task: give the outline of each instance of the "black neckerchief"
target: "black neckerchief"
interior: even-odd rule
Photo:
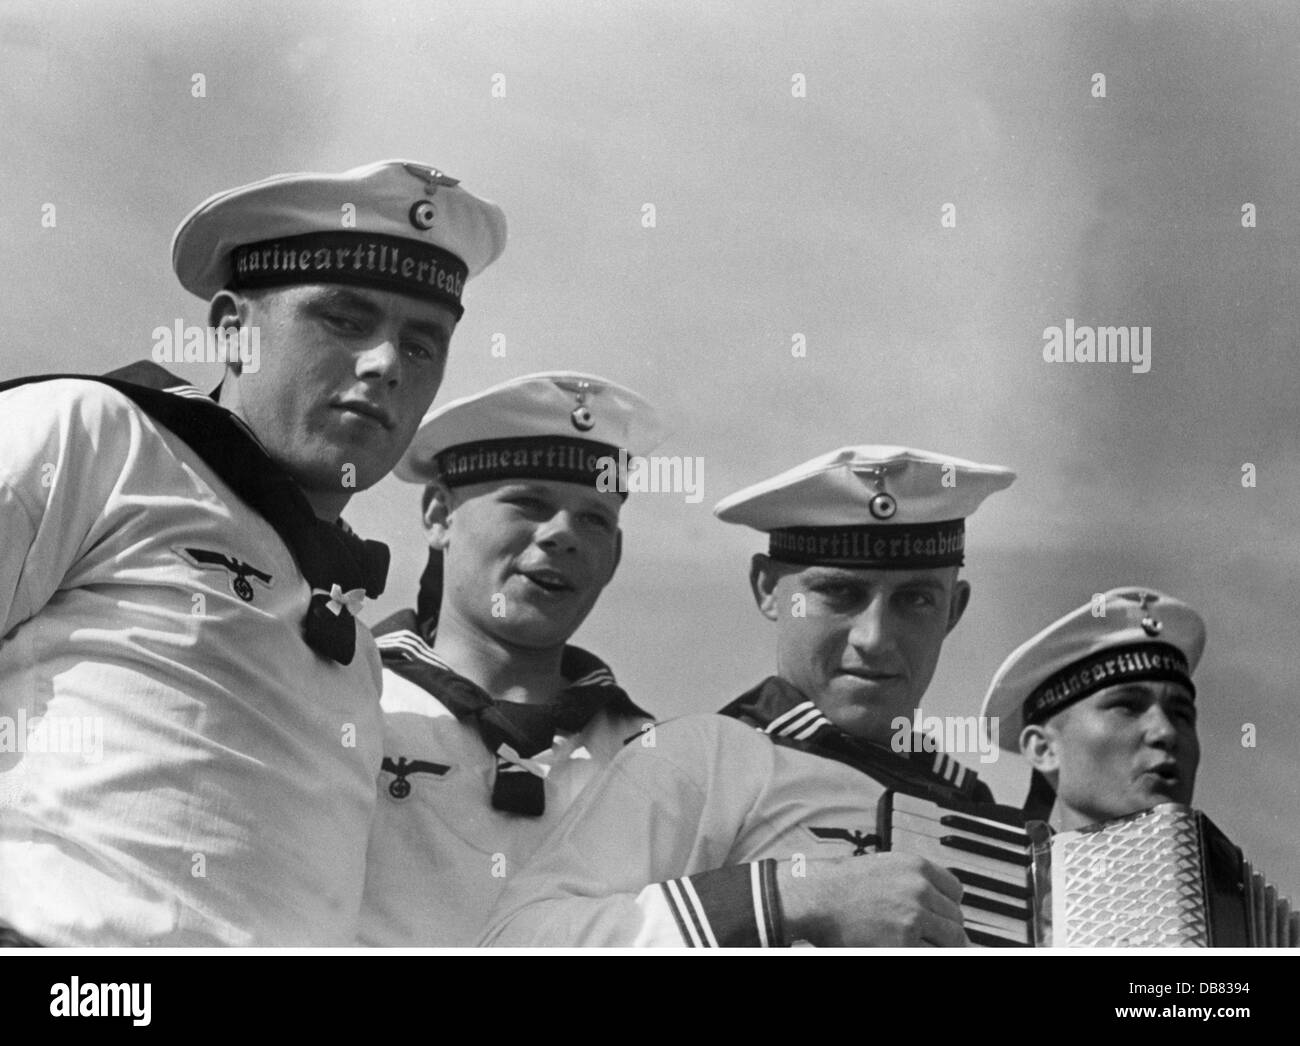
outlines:
[[[357,626],[349,607],[334,596],[360,589],[373,599],[384,590],[389,558],[387,545],[358,538],[343,523],[331,524],[318,518],[295,481],[276,464],[251,432],[235,415],[155,364],[136,363],[103,376],[57,374],[36,376],[0,383],[0,391],[39,381],[70,379],[98,382],[112,387],[189,446],[237,496],[264,518],[283,540],[313,592],[302,630],[306,641],[316,653],[346,666],[354,658]]]
[[[779,677],[770,677],[720,710],[720,714],[736,718],[766,733],[773,742],[849,765],[889,788],[940,803],[955,800],[970,802],[993,802],[992,793],[975,773],[941,752],[926,752],[915,742],[910,753],[897,753],[889,748],[845,733],[823,716],[814,704],[797,689]]]
[[[1045,776],[1035,768],[1031,773],[1031,782],[1023,804],[1022,811],[1027,819],[1048,822],[1056,800],[1055,790]]]
[[[545,812],[544,778],[520,763],[551,747],[557,732],[573,733],[582,730],[599,711],[653,718],[633,703],[603,661],[580,648],[565,646],[559,670],[570,684],[551,701],[544,704],[525,704],[495,699],[479,686],[454,671],[432,652],[433,620],[419,621],[414,612],[404,609],[373,626],[384,666],[436,697],[458,720],[474,722],[487,749],[496,756],[496,773],[492,797],[493,808],[536,817]],[[511,749],[513,757],[502,754],[504,745]]]

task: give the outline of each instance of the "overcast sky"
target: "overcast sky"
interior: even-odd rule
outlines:
[[[1196,801],[1293,900],[1300,900],[1300,595],[1300,366],[1298,362],[1300,9],[1289,3],[723,3],[654,2],[70,3],[0,2],[0,243],[7,336],[0,343],[0,374],[107,370],[148,355],[155,326],[203,322],[204,305],[181,290],[169,268],[169,236],[191,207],[212,192],[286,170],[333,170],[395,156],[434,164],[505,207],[511,238],[502,260],[469,287],[441,401],[541,368],[587,369],[633,386],[662,407],[675,430],[660,452],[704,458],[705,499],[641,494],[625,507],[626,561],[578,640],[607,659],[637,701],[662,716],[715,708],[772,670],[773,630],[752,606],[744,575],[760,536],[713,520],[710,507],[728,492],[843,444],[899,443],[1013,467],[1021,478],[988,501],[967,527],[972,608],[950,640],[924,708],[934,714],[973,714],[1004,655],[1053,619],[1111,586],[1145,583],[1190,601],[1209,621],[1209,645],[1199,674],[1203,760]],[[395,547],[389,590],[368,618],[411,604],[422,553],[415,488],[390,479],[357,498],[346,515],[356,528]],[[1151,327],[1151,368],[1043,362],[1043,330],[1066,323]],[[1021,801],[1028,771],[1012,757],[981,769],[1003,801]],[[182,364],[184,376],[215,385],[216,368]],[[1255,465],[1257,486],[1242,487],[1243,464]]]

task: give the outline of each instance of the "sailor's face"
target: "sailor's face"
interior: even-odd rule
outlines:
[[[479,633],[506,644],[535,650],[564,644],[579,627],[614,574],[620,554],[620,495],[569,482],[530,479],[486,482],[459,487],[449,494],[452,504],[437,540],[445,555],[442,618],[453,615]]]
[[[1044,725],[1044,733],[1053,747],[1058,769],[1057,791],[1062,810],[1062,826],[1069,829],[1136,813],[1166,802],[1191,803],[1200,754],[1193,697],[1180,683],[1146,681],[1121,684],[1104,689],[1065,708]]]
[[[370,289],[320,284],[288,287],[246,296],[247,322],[259,329],[262,367],[256,372],[239,376],[239,412],[278,462],[309,492],[345,494],[368,488],[390,471],[405,450],[441,384],[456,318],[449,306]]]
[[[916,570],[877,570],[811,566],[784,569],[775,591],[778,628],[778,673],[813,701],[830,720],[850,734],[888,744],[896,716],[911,717],[934,674],[944,639],[964,610],[966,584],[957,580],[957,567]]]

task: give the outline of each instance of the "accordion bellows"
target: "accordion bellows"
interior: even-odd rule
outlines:
[[[1140,947],[1300,947],[1300,918],[1204,814],[1182,804],[1164,804],[1139,814],[1055,835],[1042,822],[1028,822],[1013,808],[984,806],[949,807],[889,792],[881,800],[878,825],[883,848],[916,854],[950,869],[964,883],[963,910],[971,942],[991,946]]]
[[[1052,943],[1068,947],[1289,947],[1300,943],[1300,915],[1294,914],[1205,815],[1181,804],[1164,804],[1138,815],[1054,836],[1051,843]]]

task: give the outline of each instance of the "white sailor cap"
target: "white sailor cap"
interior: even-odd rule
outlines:
[[[984,701],[980,715],[998,719],[1000,747],[1019,752],[1019,735],[1025,725],[1045,722],[1062,709],[1105,688],[1131,681],[1172,681],[1182,683],[1195,695],[1191,677],[1203,653],[1206,637],[1205,622],[1188,604],[1147,587],[1123,587],[1100,594],[1097,598],[1056,621],[1017,648],[999,667]]]
[[[506,240],[506,221],[501,208],[462,189],[456,180],[424,164],[394,160],[374,163],[337,174],[301,173],[278,175],[213,195],[194,209],[178,226],[172,241],[172,265],[183,287],[206,300],[223,288],[261,288],[307,283],[346,283],[395,292],[448,305],[460,316],[464,281],[482,271],[502,253]]]
[[[656,409],[637,393],[605,378],[579,372],[555,371],[518,377],[430,410],[394,473],[402,480],[425,483],[436,480],[452,487],[495,479],[524,478],[570,481],[593,487],[601,477],[622,478],[631,456],[645,454],[660,442],[665,434]],[[626,483],[618,483],[618,492],[626,494]]]
[[[1010,485],[1016,477],[1011,470],[920,450],[894,446],[863,445],[835,450],[724,498],[713,510],[722,521],[745,525],[770,535],[770,556],[784,562],[880,569],[919,569],[963,564],[964,522],[989,495]]]

